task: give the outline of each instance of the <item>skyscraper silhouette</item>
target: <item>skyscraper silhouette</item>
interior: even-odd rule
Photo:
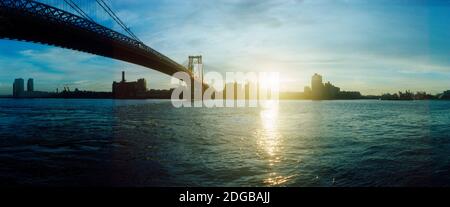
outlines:
[[[22,94],[24,93],[24,79],[20,78],[17,79],[16,78],[13,84],[13,95],[14,97],[18,97]]]
[[[27,91],[29,92],[33,92],[34,90],[34,81],[31,77],[29,80],[28,78],[27,85]]]
[[[312,98],[315,99],[320,99],[322,98],[323,90],[324,86],[322,80],[322,76],[316,73],[312,76],[311,81],[311,86]]]

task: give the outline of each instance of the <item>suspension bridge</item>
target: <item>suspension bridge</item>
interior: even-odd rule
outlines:
[[[91,14],[78,3],[73,0],[63,0],[53,1],[55,5],[51,5],[43,0],[42,1],[24,0],[0,0],[0,38],[14,40],[31,42],[75,50],[102,56],[135,64],[161,72],[168,75],[172,75],[177,72],[185,72],[194,78],[194,72],[191,67],[187,68],[148,46],[137,37],[126,24],[122,21],[105,0],[90,0],[87,8],[92,8],[92,4],[96,4],[122,31],[116,31],[98,23]]]

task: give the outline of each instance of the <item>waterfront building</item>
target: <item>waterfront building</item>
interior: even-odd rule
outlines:
[[[20,78],[17,79],[16,78],[13,84],[13,97],[20,97],[24,92],[24,79]]]
[[[34,80],[31,78],[29,78],[27,82],[27,92],[33,92],[34,90]]]
[[[131,98],[129,99],[138,98],[143,98],[146,96],[147,90],[147,83],[145,79],[138,79],[137,81],[131,82],[126,82],[125,77],[125,73],[126,72],[122,71],[122,80],[119,82],[114,81],[112,85],[112,89],[113,97],[116,98],[120,99],[124,99]]]
[[[321,99],[323,95],[323,90],[324,86],[323,83],[322,76],[316,73],[312,76],[311,80],[311,84],[312,96],[313,99]]]
[[[331,99],[337,98],[340,92],[340,88],[335,86],[329,82],[325,83],[323,92],[324,98]]]
[[[322,100],[327,99],[358,99],[362,97],[360,93],[361,92],[353,91],[341,91],[339,87],[334,86],[333,84],[328,81],[327,83],[323,83],[323,81],[322,76],[316,73],[312,76],[311,81],[311,87],[306,86],[305,88],[304,86],[303,98],[310,99]]]

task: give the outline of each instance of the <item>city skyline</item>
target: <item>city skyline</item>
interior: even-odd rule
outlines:
[[[70,86],[64,86],[62,90],[56,89],[56,91],[34,91],[34,79],[30,77],[27,81],[26,90],[25,89],[25,82],[23,78],[16,78],[13,83],[12,96],[6,96],[4,97],[25,98],[84,98],[117,99],[171,99],[176,88],[164,89],[150,89],[145,78],[141,78],[135,81],[126,81],[125,71],[121,71],[121,81],[112,81],[112,91],[87,91],[82,89],[76,88],[71,92]],[[304,90],[292,92],[275,90],[277,99],[292,100],[355,100],[368,99],[391,100],[449,100],[450,96],[450,90],[446,90],[440,93],[435,94],[431,94],[425,91],[415,91],[405,90],[405,92],[400,91],[393,93],[385,93],[377,95],[369,95],[363,94],[359,91],[346,91],[335,85],[330,81],[324,81],[323,76],[316,73],[311,78],[310,85],[304,86]],[[261,92],[258,88],[262,87],[267,89],[269,85],[274,84],[273,80],[265,79],[254,80],[245,79],[230,81],[224,80],[223,88],[217,88],[214,97],[225,100],[231,98],[227,95],[228,87],[234,88],[234,99],[239,99],[236,93],[244,93],[243,99],[250,99],[258,97]],[[256,96],[250,95],[251,89],[250,85],[256,86]],[[263,82],[268,80],[270,83]]]
[[[450,27],[445,21],[450,17],[450,5],[439,1],[411,1],[407,3],[386,1],[306,1],[222,1],[218,2],[196,1],[126,1],[111,1],[113,7],[121,17],[145,43],[183,64],[189,55],[203,55],[205,64],[205,72],[212,71],[224,72],[229,71],[276,71],[280,72],[282,91],[302,91],[312,74],[320,73],[344,90],[357,90],[366,95],[408,90],[415,91],[425,91],[435,94],[450,89],[450,60],[448,56],[450,49]],[[142,67],[89,54],[64,49],[28,43],[4,40],[0,40],[0,72],[5,75],[0,76],[0,94],[6,95],[11,93],[13,79],[21,77],[32,77],[41,81],[38,90],[53,91],[64,85],[98,91],[110,91],[112,80],[120,79],[120,71],[126,70],[130,79],[146,78],[151,88],[166,89],[170,87],[170,77]],[[98,22],[108,26],[108,21]],[[167,10],[174,12],[167,15]]]

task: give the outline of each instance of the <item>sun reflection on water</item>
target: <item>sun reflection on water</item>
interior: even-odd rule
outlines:
[[[268,162],[269,175],[262,181],[267,185],[272,186],[277,185],[281,185],[289,181],[294,176],[284,176],[279,174],[276,170],[277,167],[282,164],[283,156],[282,147],[280,146],[282,139],[282,137],[278,130],[278,103],[274,101],[272,102],[267,102],[260,112],[261,124],[261,129],[258,135],[258,146],[261,151],[261,157]]]
[[[262,130],[260,142],[267,152],[270,157],[271,155],[271,157],[276,155],[277,147],[279,136],[277,128],[278,107],[274,105],[272,105],[260,111],[260,115],[262,123]]]

